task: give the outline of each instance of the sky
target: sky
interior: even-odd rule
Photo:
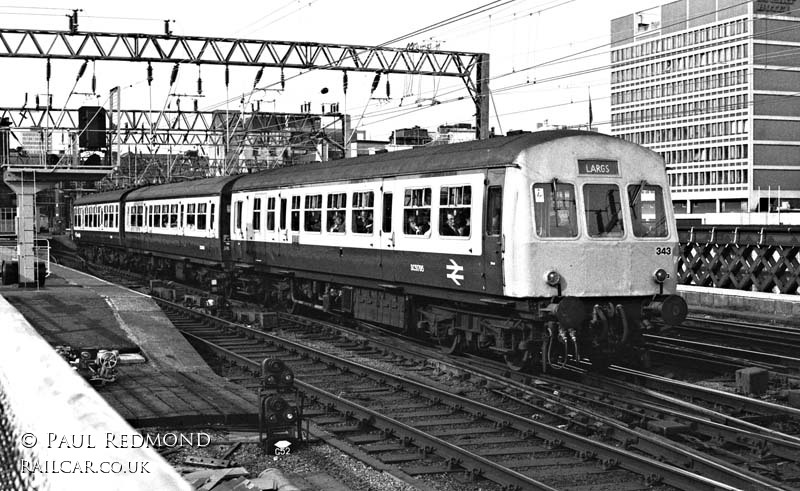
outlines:
[[[403,47],[412,42],[442,50],[489,53],[492,97],[490,124],[497,133],[536,129],[539,124],[578,126],[588,124],[590,97],[595,127],[608,132],[610,76],[609,33],[611,19],[665,3],[661,1],[563,0],[403,0],[291,0],[203,2],[169,2],[149,0],[126,2],[75,0],[63,7],[57,2],[0,0],[0,27],[39,30],[67,30],[69,10],[79,7],[79,31],[162,34],[168,18],[174,34],[247,39],[304,41],[335,44],[378,45],[463,13],[485,7],[470,17],[405,39],[391,47]],[[223,66],[182,66],[174,86],[170,92],[171,63],[154,64],[154,81],[148,89],[145,63],[97,61],[75,86],[75,79],[82,60],[53,60],[50,88],[55,108],[107,104],[109,89],[122,86],[122,108],[158,111],[176,107],[178,97],[169,93],[186,94],[181,100],[182,107],[191,109],[199,75],[203,80],[203,97],[198,99],[198,108],[240,110],[243,96],[248,104],[261,100],[261,109],[298,113],[303,102],[310,102],[313,113],[323,104],[337,103],[351,115],[353,124],[370,139],[387,139],[393,129],[415,126],[432,129],[442,124],[474,123],[474,106],[462,81],[456,78],[389,75],[390,97],[386,98],[385,75],[371,98],[372,73],[350,73],[347,95],[342,90],[342,72],[322,70],[309,71],[285,70],[286,88],[279,92],[280,69],[266,69],[259,85],[267,90],[252,91],[256,67],[231,67],[229,88],[225,87]],[[27,98],[47,93],[44,60],[0,58],[3,76],[2,107],[20,107]],[[91,73],[97,79],[97,95],[82,95],[91,92]]]

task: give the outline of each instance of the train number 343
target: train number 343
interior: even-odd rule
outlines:
[[[671,247],[656,247],[655,254],[658,255],[671,255],[672,253]]]

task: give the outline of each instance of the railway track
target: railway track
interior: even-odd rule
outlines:
[[[503,364],[476,357],[464,360],[454,357],[435,363],[482,377],[494,386],[491,390],[499,396],[530,405],[534,412],[545,408],[554,416],[565,415],[563,424],[580,429],[576,421],[601,429],[621,444],[635,439],[642,450],[657,458],[666,458],[656,439],[669,438],[675,446],[675,453],[670,458],[697,472],[725,481],[729,478],[728,467],[745,468],[770,480],[783,483],[796,482],[800,476],[800,468],[794,464],[800,459],[800,440],[796,436],[800,431],[800,410],[695,385],[673,381],[641,372],[614,367],[608,376],[569,370],[560,376],[542,375],[532,376],[508,371]],[[371,336],[369,342],[381,346],[381,351],[405,354],[408,359],[418,358],[421,348],[407,350],[393,338],[375,339]],[[636,377],[636,384],[627,383],[616,378],[623,377]],[[697,452],[701,452],[708,457],[695,460]],[[428,360],[437,356],[435,351],[428,354]],[[658,387],[663,393],[647,387]],[[768,425],[780,427],[773,430]]]
[[[785,386],[800,385],[800,332],[800,328],[785,326],[776,326],[728,320],[717,320],[694,316],[683,326],[662,326],[662,331],[659,335],[649,334],[644,335],[653,359],[666,366],[672,365],[679,367],[686,365],[713,372],[730,374],[741,368],[752,367],[763,368],[769,372],[772,379],[783,381]]]
[[[461,472],[472,478],[485,478],[512,489],[635,489],[658,484],[684,489],[737,489],[730,486],[645,456],[640,453],[598,441],[599,433],[590,438],[562,428],[564,418],[545,418],[537,421],[530,418],[530,405],[522,403],[506,404],[501,408],[408,378],[403,377],[243,326],[220,320],[210,321],[195,311],[162,301],[168,316],[191,339],[217,354],[255,371],[266,357],[282,359],[294,369],[297,386],[315,403],[306,414],[325,429],[363,445],[365,450],[390,463],[398,464],[408,474]],[[371,348],[356,342],[346,347],[352,352],[372,352]]]
[[[723,480],[740,479],[736,472],[728,476],[730,467],[745,468],[769,480],[784,482],[796,481],[800,474],[800,469],[794,464],[800,456],[800,438],[755,423],[780,424],[797,434],[800,424],[800,411],[781,406],[688,384],[681,391],[678,383],[670,388],[671,396],[607,377],[585,374],[589,383],[570,382],[568,378],[537,375],[535,380],[528,375],[508,372],[504,365],[476,357],[463,361],[455,357],[436,364],[448,365],[485,378],[493,385],[492,392],[503,398],[530,405],[532,412],[549,412],[552,417],[563,419],[562,423],[580,432],[587,426],[602,428],[606,436],[623,445],[635,439],[642,451],[656,458],[679,462],[697,472]],[[395,337],[382,336],[380,340],[371,332],[369,342],[382,352],[403,353],[407,360],[419,359],[425,348],[406,349]],[[356,343],[368,342],[361,334],[348,329],[320,322],[315,324],[317,329],[348,332]],[[673,443],[673,455],[666,457],[659,438],[669,438]],[[645,373],[616,369],[617,375],[647,377]],[[678,398],[688,396],[697,401],[704,401],[706,406],[690,403]],[[435,350],[421,357],[422,363],[439,355]],[[297,319],[309,332],[315,328],[306,320]],[[708,458],[697,458],[698,451],[706,454]],[[708,408],[728,408],[726,413]],[[746,481],[737,484],[746,488]],[[332,339],[336,336],[324,335]]]
[[[485,377],[494,386],[489,390],[503,402],[486,401],[521,419],[515,424],[522,424],[532,413],[557,430],[565,429],[578,436],[598,437],[653,459],[675,462],[678,467],[712,478],[738,489],[777,489],[798,482],[799,441],[791,436],[761,426],[755,422],[789,422],[798,417],[786,408],[690,385],[665,387],[666,382],[648,381],[646,385],[671,392],[671,397],[641,387],[610,380],[593,380],[589,386],[559,378],[537,376],[535,385],[528,375],[508,373],[505,367],[478,358],[461,363],[457,358],[444,363]],[[363,421],[380,422],[382,432],[392,435],[402,434],[405,441],[422,441],[422,462],[410,463],[415,454],[397,442],[375,442],[374,429],[357,436],[365,424],[351,424],[347,418],[320,413],[324,426],[333,425],[345,429],[338,432],[375,445],[368,448],[390,454],[389,461],[400,459],[412,472],[465,472],[472,477],[502,475],[502,471],[474,456],[460,456],[443,441],[435,445],[405,428],[398,428],[390,410],[387,421],[379,416],[394,404],[378,402],[377,408],[340,407],[343,414],[358,414]],[[321,343],[325,346],[338,345],[342,353],[357,353],[360,358],[378,358],[391,365],[404,364],[420,375],[429,370],[423,361],[437,357],[437,352],[420,355],[421,346],[406,349],[396,337],[369,334],[369,347],[361,333],[349,331],[351,338],[343,341],[338,331],[348,331],[342,327],[285,314],[279,314],[285,324],[294,326],[282,334],[301,337],[304,343]],[[564,444],[559,432],[526,455],[513,445],[525,448],[527,431],[542,434],[539,428],[514,428],[511,435],[489,433],[463,445],[472,450],[488,444],[494,452],[505,452],[500,441],[512,446],[508,453],[492,454],[502,461],[510,459],[518,464],[537,461],[536,471],[553,458],[541,455],[553,441]],[[507,413],[485,419],[483,406],[461,415],[463,404],[457,401],[421,411],[437,417],[426,424],[444,424],[442,410],[454,425],[463,425],[450,436],[458,447],[464,434],[473,436],[472,425],[489,428],[494,425],[508,431],[512,426]],[[256,367],[264,348],[253,339],[262,337],[253,329],[243,334],[240,328],[229,325],[221,330],[240,340],[225,341],[217,328],[200,328],[208,336],[194,339],[201,343],[231,342],[246,353],[239,363]],[[381,393],[397,392],[398,386],[384,387],[386,375],[372,375],[379,385],[360,388],[344,400],[341,393],[325,391],[316,394],[311,386],[305,388],[320,404],[343,405],[345,400],[357,405]],[[724,413],[681,401],[687,396],[728,410]],[[580,449],[584,441],[565,448],[580,455],[598,455],[596,451]],[[659,471],[651,475],[641,474],[643,482],[667,482]],[[225,354],[225,345],[213,349],[224,356],[236,358],[236,350]],[[312,372],[311,385],[328,385],[325,378],[315,379]],[[604,458],[599,459],[606,464],[622,465],[613,457]],[[308,357],[290,358],[289,363],[307,363]],[[506,486],[519,486],[520,482],[496,480]],[[636,376],[641,381],[647,374],[627,372],[624,376]],[[405,394],[422,394],[418,388],[408,388]],[[433,376],[427,372],[423,385],[429,386]],[[577,462],[561,463],[560,468],[576,466]],[[551,473],[558,475],[559,464],[553,463]],[[442,396],[434,394],[428,400],[440,401]],[[453,462],[466,462],[467,466],[455,466]],[[347,394],[347,383],[338,387]],[[397,357],[406,352],[405,362]],[[553,483],[543,482],[538,484],[550,487]],[[525,490],[532,483],[522,483]]]
[[[646,339],[657,346],[670,345],[691,349],[706,350],[710,353],[769,365],[782,366],[795,369],[800,368],[800,359],[796,356],[800,349],[800,328],[787,326],[779,326],[729,320],[717,320],[692,315],[682,326],[662,326],[661,335],[645,335]]]

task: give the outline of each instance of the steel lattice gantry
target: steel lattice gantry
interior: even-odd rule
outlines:
[[[130,34],[97,32],[0,29],[0,57],[13,58],[37,58],[153,62],[331,70],[458,77],[464,81],[476,108],[477,138],[488,138],[489,94],[489,54],[432,50],[326,44],[302,42],[253,40],[134,33]]]
[[[275,113],[230,111],[227,118],[224,110],[210,111],[184,111],[168,110],[162,111],[128,110],[119,110],[119,145],[151,145],[155,147],[173,145],[184,145],[193,146],[222,144],[227,132],[238,139],[241,145],[264,144],[258,140],[273,131],[279,131],[283,128],[306,128],[312,126],[311,120],[322,120],[331,124],[341,119],[343,115],[339,113],[331,113],[323,115],[308,113]],[[79,109],[18,108],[0,108],[0,118],[7,118],[14,128],[48,128],[53,131],[68,131],[79,129]],[[225,121],[229,121],[227,130]]]

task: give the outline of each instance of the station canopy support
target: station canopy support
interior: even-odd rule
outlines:
[[[37,260],[34,249],[36,225],[35,220],[35,195],[41,191],[52,188],[56,183],[66,181],[89,181],[101,179],[107,175],[108,170],[86,168],[70,169],[26,167],[19,167],[6,165],[2,168],[4,181],[16,195],[18,207],[17,220],[17,253],[19,277],[19,286],[24,287],[34,287],[38,286],[36,267]]]

